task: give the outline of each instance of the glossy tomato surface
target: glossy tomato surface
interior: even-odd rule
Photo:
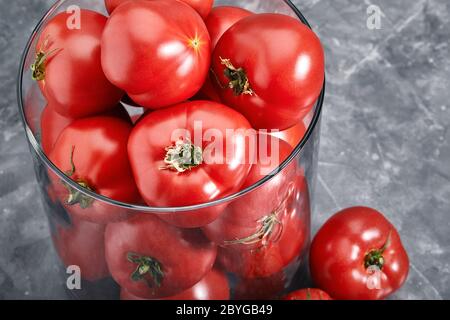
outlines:
[[[213,53],[212,66],[216,86],[224,103],[238,110],[248,118],[255,129],[286,129],[300,122],[307,112],[306,109],[314,103],[321,91],[324,80],[324,52],[318,37],[307,27],[298,20],[288,16],[279,14],[255,14],[241,20],[232,26],[220,39]]]
[[[201,280],[196,284],[192,287],[176,295],[169,297],[163,298],[162,300],[230,300],[230,290],[227,278],[225,274],[220,271],[213,269]],[[136,296],[123,289],[121,291],[121,300],[148,300]]]
[[[174,207],[200,204],[220,198],[238,191],[244,182],[251,168],[251,164],[248,160],[249,146],[249,138],[254,132],[245,118],[234,110],[223,105],[208,101],[193,101],[150,113],[140,120],[131,134],[128,145],[128,152],[138,188],[148,205],[163,207]],[[204,211],[175,213],[171,222],[182,227],[199,227],[212,222],[221,213],[216,206]],[[181,156],[185,147],[192,151],[186,159]],[[170,215],[165,214],[160,217],[170,219]]]
[[[225,245],[237,239],[245,239],[257,234],[261,229],[264,222],[273,224],[273,228],[277,228],[276,221],[286,208],[288,198],[292,198],[295,186],[296,163],[293,162],[281,172],[278,172],[276,176],[259,188],[240,198],[235,200],[229,204],[222,215],[216,220],[203,228],[204,232],[209,239],[220,245]],[[258,134],[258,156],[242,188],[244,189],[253,185],[268,175],[273,173],[279,166],[292,152],[292,148],[285,142],[269,135]],[[243,241],[243,243],[236,243],[233,247],[248,250],[254,245],[259,246],[264,239],[253,239],[256,243],[247,243],[252,241]]]
[[[36,47],[36,60],[33,66],[33,76],[37,81],[49,103],[53,106],[54,110],[66,117],[77,118],[93,115],[106,111],[115,107],[123,95],[123,91],[117,88],[108,81],[103,72],[101,65],[101,38],[107,19],[104,15],[88,10],[81,9],[79,16],[64,12],[53,17],[44,28],[39,37]]]
[[[106,257],[109,269],[114,279],[120,284],[122,288],[139,297],[150,299],[169,297],[180,293],[192,287],[208,274],[212,268],[216,257],[216,247],[205,239],[201,232],[197,230],[181,229],[171,226],[153,215],[146,214],[133,217],[126,221],[108,225],[105,236],[106,250]]]
[[[44,109],[41,114],[40,131],[41,135],[41,144],[44,151],[48,156],[62,131],[70,124],[76,120],[72,118],[63,116],[56,112],[51,105],[47,105]],[[122,105],[117,105],[116,107],[102,114],[105,115],[117,117],[127,121],[131,121],[130,117],[125,109]]]
[[[271,135],[276,137],[286,142],[294,149],[296,148],[301,141],[305,135],[307,130],[305,125],[302,121],[292,127],[281,131],[270,133]]]
[[[133,176],[127,154],[127,142],[132,128],[130,123],[124,120],[109,116],[99,116],[77,120],[63,130],[49,156],[50,160],[63,172],[70,178],[85,188],[112,199],[129,203],[140,203],[141,198],[137,189]],[[124,210],[96,201],[84,195],[61,182],[54,173],[50,173],[53,184],[60,201],[65,204],[70,213],[82,219],[98,223],[105,223],[123,218]]]
[[[210,12],[214,2],[214,0],[179,0],[189,5],[199,13],[202,17],[204,19],[208,16]],[[128,1],[138,1],[136,0],[105,0],[105,5],[107,9],[108,13],[112,13],[118,6]],[[146,0],[149,1],[155,1],[153,0]]]
[[[327,293],[319,289],[309,288],[305,289],[303,289],[292,292],[282,298],[282,300],[333,300]]]
[[[382,214],[373,209],[365,207],[354,207],[340,211],[326,222],[318,232],[311,245],[310,260],[311,273],[316,285],[327,292],[335,299],[383,299],[396,290],[405,282],[409,269],[409,260],[396,229]]]
[[[211,39],[212,48],[215,48],[219,40],[225,32],[237,22],[248,16],[252,15],[253,13],[245,9],[237,7],[231,6],[220,6],[213,8],[207,19],[206,18],[205,23],[208,29]]]
[[[309,239],[309,219],[310,211],[308,198],[304,193],[304,187],[298,186],[286,202],[282,204],[282,211],[276,215],[275,223],[272,228],[267,229],[272,221],[266,219],[263,224],[260,219],[260,237],[255,239],[251,233],[250,238],[237,239],[220,248],[218,254],[218,260],[224,269],[241,277],[251,279],[269,277],[281,272],[298,258],[306,247]],[[304,180],[300,178],[297,183],[304,185]]]
[[[175,1],[129,1],[118,7],[111,16],[105,28],[102,39],[102,66],[107,77],[112,83],[126,91],[132,100],[144,107],[156,109],[182,102],[192,97],[201,89],[209,68],[211,47],[209,34],[201,17],[190,7],[183,2]]]
[[[72,224],[68,229],[57,225],[55,234],[52,236],[57,253],[66,267],[75,265],[79,267],[83,279],[90,281],[94,281],[102,279],[109,276],[109,273],[105,258],[105,247],[104,243],[105,227],[106,226],[89,222],[73,217],[71,219]]]

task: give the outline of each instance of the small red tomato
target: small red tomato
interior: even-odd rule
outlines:
[[[41,114],[41,142],[44,152],[49,155],[61,132],[70,124],[76,120],[76,119],[65,117],[56,112],[52,106],[48,105],[44,108]],[[119,104],[116,108],[112,109],[104,114],[102,115],[115,116],[122,119],[127,121],[131,121],[130,117],[124,107]]]
[[[44,28],[38,40],[36,48],[36,59],[32,66],[33,78],[38,81],[49,104],[53,106],[54,110],[66,117],[79,118],[97,114],[106,111],[115,107],[123,95],[123,91],[117,88],[108,81],[103,72],[101,65],[101,38],[107,19],[104,15],[81,8],[79,16],[64,12],[53,17]]]
[[[230,6],[220,6],[212,9],[212,10],[205,22],[209,32],[211,39],[212,48],[215,48],[219,40],[226,31],[236,23],[244,18],[249,16],[253,14],[253,13],[249,11],[242,8]]]
[[[215,0],[179,0],[189,5],[199,13],[202,17],[204,19],[208,16],[212,8],[214,1]],[[110,13],[110,14],[121,4],[132,0],[105,0],[105,5],[107,9],[108,13]],[[151,0],[146,0],[149,1],[153,1]]]
[[[130,203],[140,203],[141,198],[135,184],[127,153],[127,143],[132,127],[129,122],[110,116],[99,116],[77,120],[63,130],[49,156],[50,160],[69,177],[83,187],[106,197],[119,201]],[[72,215],[82,219],[97,223],[106,223],[119,220],[126,216],[123,209],[114,208],[84,195],[61,182],[54,174],[50,173],[51,178],[58,197]]]
[[[218,260],[224,269],[237,275],[244,278],[263,278],[268,277],[280,272],[297,259],[305,248],[309,238],[309,202],[301,203],[299,200],[301,189],[296,187],[296,192],[292,194],[285,204],[282,212],[270,219],[266,219],[260,222],[260,227],[259,232],[251,234],[249,237],[230,241],[226,247],[219,248],[218,255]],[[246,244],[250,247],[246,250],[241,247]],[[306,208],[308,212],[303,212]]]
[[[156,1],[130,1],[118,7],[111,16],[105,28],[102,39],[102,66],[107,78],[113,83],[127,92],[131,99],[143,107],[154,109],[165,107],[185,101],[195,95],[201,88],[206,77],[210,63],[210,38],[204,22],[196,12],[186,4],[179,1]]]
[[[124,222],[108,224],[105,237],[106,249],[106,257],[109,269],[114,279],[126,290],[132,294],[147,299],[154,299],[168,297],[182,292],[195,285],[212,269],[216,256],[216,247],[206,240],[199,230],[181,229],[172,226],[164,222],[152,214],[145,214],[135,216]]]
[[[204,233],[209,239],[217,244],[226,246],[230,243],[236,242],[233,247],[248,250],[254,245],[258,246],[266,239],[260,238],[260,231],[264,228],[268,236],[278,228],[277,223],[278,215],[282,215],[295,188],[296,163],[293,162],[281,172],[277,172],[276,176],[259,188],[230,203],[218,219],[203,228]],[[275,171],[279,166],[292,152],[292,148],[285,142],[269,135],[258,134],[258,157],[249,174],[242,188],[244,189],[253,185]],[[239,243],[238,239],[249,239]]]
[[[228,280],[225,274],[217,270],[213,269],[201,280],[199,282],[189,289],[173,296],[164,298],[162,300],[230,300],[230,290]],[[130,293],[126,290],[122,289],[121,292],[121,300],[148,300],[136,296]]]
[[[333,300],[327,293],[319,289],[318,289],[306,288],[308,289],[304,289],[298,290],[287,295],[282,298],[282,300]]]
[[[223,105],[206,101],[193,101],[150,113],[141,119],[135,127],[129,139],[128,152],[138,188],[147,204],[152,206],[167,207],[175,207],[199,204],[218,199],[238,191],[246,178],[252,166],[247,157],[250,148],[247,142],[249,135],[255,134],[248,122],[241,114]],[[161,215],[162,219],[181,227],[198,227],[203,226],[215,220],[221,212],[222,207],[212,207],[202,210]]]
[[[56,227],[55,233],[52,237],[57,252],[65,266],[69,266],[74,265],[79,267],[83,279],[90,281],[96,281],[108,277],[109,273],[105,258],[105,249],[104,244],[105,226],[85,221],[72,217],[72,225],[68,228],[64,228],[60,226]]]
[[[212,71],[214,75],[214,82],[223,102],[241,112],[256,129],[275,129],[284,130],[300,122],[306,111],[305,110],[315,102],[321,91],[324,80],[324,53],[319,39],[311,30],[297,19],[282,14],[254,14],[239,21],[226,31],[219,41],[213,53],[212,62]]]
[[[372,300],[385,298],[402,286],[407,277],[409,269],[409,260],[396,229],[381,213],[373,209],[365,207],[354,207],[340,211],[328,220],[318,232],[312,243],[310,255],[310,266],[312,277],[316,284],[336,299],[354,299]]]

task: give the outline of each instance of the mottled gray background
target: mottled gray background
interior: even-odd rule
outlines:
[[[450,299],[450,234],[449,230],[450,198],[450,133],[449,129],[450,117],[450,1],[443,0],[296,0],[296,4],[301,8],[323,41],[327,56],[328,88],[323,119],[315,214],[313,221],[315,229],[337,210],[354,205],[368,205],[382,210],[398,228],[411,259],[411,270],[407,284],[393,297],[400,299]],[[58,274],[57,261],[52,248],[47,223],[40,200],[29,153],[16,105],[15,82],[19,56],[33,27],[51,4],[52,0],[0,0],[0,179],[0,298],[66,298]],[[366,10],[369,4],[379,5],[383,11],[382,30],[369,30],[366,25]]]

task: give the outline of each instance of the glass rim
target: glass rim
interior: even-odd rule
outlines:
[[[143,212],[160,213],[187,212],[216,206],[227,203],[242,197],[260,187],[275,177],[280,172],[286,168],[300,154],[311,137],[320,119],[325,95],[326,80],[324,80],[323,87],[315,105],[315,111],[312,120],[307,129],[305,134],[302,139],[287,158],[274,170],[269,174],[254,184],[244,189],[222,198],[200,204],[176,207],[155,207],[125,203],[101,195],[84,188],[68,177],[49,160],[28,124],[24,109],[22,90],[26,59],[34,41],[42,27],[50,15],[54,13],[66,0],[59,0],[52,5],[39,21],[31,33],[21,57],[17,82],[17,97],[19,110],[22,122],[24,126],[28,141],[41,161],[49,168],[65,183],[76,190],[96,200],[106,204],[130,210]],[[307,26],[312,29],[310,25],[299,9],[289,0],[281,0],[286,3],[299,19],[303,23]]]

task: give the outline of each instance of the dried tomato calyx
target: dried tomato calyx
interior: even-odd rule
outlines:
[[[229,80],[228,87],[233,90],[233,91],[236,96],[243,95],[253,95],[253,91],[250,84],[247,74],[243,68],[236,68],[232,63],[230,59],[224,59],[220,57],[221,64],[225,66],[224,74]]]
[[[172,146],[166,148],[166,155],[164,159],[165,166],[160,169],[165,169],[177,171],[179,174],[197,167],[203,163],[203,152],[202,148],[195,145],[188,139],[180,139]]]
[[[127,260],[132,263],[137,264],[135,271],[131,275],[131,281],[146,281],[150,288],[159,288],[164,277],[164,274],[162,270],[161,263],[157,260],[151,257],[146,256],[130,252],[127,255]]]
[[[86,209],[90,207],[95,199],[73,188],[69,184],[63,183],[67,189],[69,193],[66,202],[69,205],[74,205],[79,204],[82,209]],[[66,175],[71,178],[76,174],[76,170],[73,158],[75,149],[73,145],[70,158],[71,170],[66,172]],[[86,189],[90,191],[94,191],[87,182],[82,179],[74,180],[77,184]]]

